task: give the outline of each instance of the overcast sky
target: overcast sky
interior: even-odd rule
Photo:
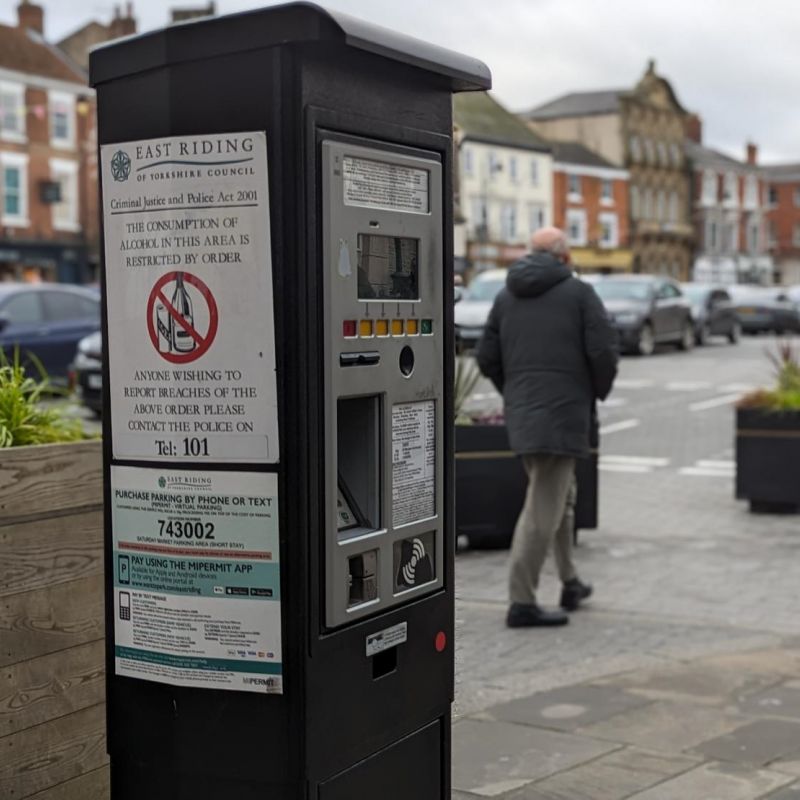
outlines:
[[[649,57],[656,58],[658,71],[670,80],[682,104],[704,118],[704,142],[741,158],[748,138],[759,146],[761,161],[800,160],[800,107],[798,103],[800,10],[796,0],[605,0],[383,0],[329,0],[322,4],[482,59],[492,69],[495,97],[514,111],[524,110],[569,91],[630,87],[640,78]],[[93,19],[108,22],[115,4],[96,0],[38,0],[45,8],[46,36],[55,41]],[[133,0],[140,32],[160,27],[168,22],[168,9],[205,3]],[[217,13],[228,13],[274,4],[244,0],[217,0]],[[16,0],[0,0],[0,23],[16,22]]]

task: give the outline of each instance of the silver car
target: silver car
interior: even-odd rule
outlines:
[[[456,348],[462,352],[474,349],[482,336],[494,299],[506,283],[507,269],[492,269],[481,273],[475,277],[457,301],[454,312]]]

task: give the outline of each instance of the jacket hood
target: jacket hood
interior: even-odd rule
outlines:
[[[572,276],[571,269],[549,252],[535,251],[512,265],[508,272],[506,283],[509,292],[518,297],[534,297],[542,295],[554,286]]]

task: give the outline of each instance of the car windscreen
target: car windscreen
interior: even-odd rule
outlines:
[[[650,299],[652,295],[652,283],[648,281],[622,280],[599,280],[591,282],[591,284],[602,301],[613,300],[632,300],[645,301]]]
[[[688,284],[682,284],[682,290],[684,295],[694,304],[699,304],[704,302],[710,290],[707,286],[703,286]]]
[[[475,301],[492,301],[505,285],[505,279],[482,280],[476,279],[469,287],[465,295],[464,299]]]

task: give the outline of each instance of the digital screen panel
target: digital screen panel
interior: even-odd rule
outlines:
[[[419,300],[419,239],[371,234],[359,234],[357,255],[358,283],[358,299],[363,300]]]

